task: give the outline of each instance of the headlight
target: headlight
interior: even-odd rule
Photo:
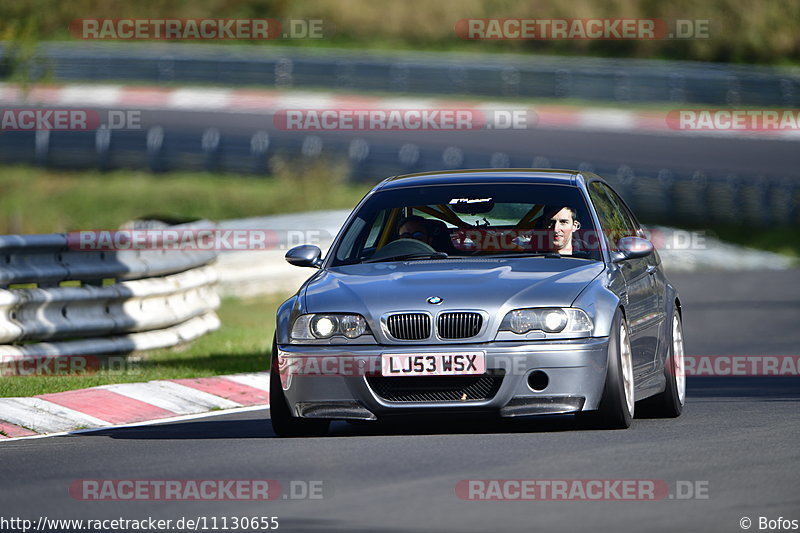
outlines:
[[[355,338],[365,333],[367,326],[365,319],[359,315],[342,315],[339,320],[339,329],[344,336],[348,338]]]
[[[337,324],[335,316],[319,315],[312,318],[310,323],[312,335],[317,338],[330,338],[336,330]]]
[[[575,308],[541,308],[539,309],[518,309],[510,311],[503,320],[500,327],[500,331],[511,331],[517,334],[524,334],[530,331],[543,331],[547,333],[566,333],[591,335],[593,328],[593,322],[583,310]]]
[[[306,314],[297,318],[292,328],[291,335],[291,341],[306,340],[328,339],[338,335],[353,339],[370,332],[366,321],[361,315],[353,314]]]

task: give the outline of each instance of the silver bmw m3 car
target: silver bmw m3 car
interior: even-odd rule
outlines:
[[[318,269],[278,310],[270,378],[270,408],[273,430],[280,436],[324,436],[331,420],[390,420],[394,416],[444,415],[515,417],[573,413],[606,428],[628,428],[637,408],[657,417],[679,417],[685,400],[681,308],[678,292],[664,274],[659,257],[634,215],[616,192],[595,173],[555,170],[508,169],[436,172],[392,177],[375,186],[351,213],[324,259],[318,246],[303,245],[290,250],[285,257],[293,265]]]

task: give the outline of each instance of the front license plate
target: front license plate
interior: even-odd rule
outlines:
[[[484,352],[462,352],[458,353],[433,353],[411,354],[382,354],[382,376],[421,376],[476,375],[484,374],[486,370],[485,356]]]

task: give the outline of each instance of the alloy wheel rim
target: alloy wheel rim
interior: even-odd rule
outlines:
[[[630,343],[628,338],[627,329],[623,323],[620,327],[620,354],[622,369],[623,384],[626,404],[626,406],[631,417],[633,416],[635,407],[632,356]]]
[[[686,382],[684,358],[684,348],[682,330],[680,319],[676,312],[673,319],[673,329],[672,333],[673,339],[673,348],[672,352],[673,360],[672,369],[675,374],[676,387],[678,399],[682,406],[685,400],[686,386]]]

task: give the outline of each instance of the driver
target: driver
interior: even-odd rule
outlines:
[[[553,233],[551,243],[552,249],[562,255],[573,255],[573,233],[580,228],[580,223],[576,218],[577,213],[575,209],[567,206],[553,208],[549,213],[546,219],[547,223],[547,228]]]
[[[398,232],[398,238],[403,239],[415,239],[430,245],[432,244],[432,238],[429,232],[424,218],[417,215],[412,215],[401,220]]]

